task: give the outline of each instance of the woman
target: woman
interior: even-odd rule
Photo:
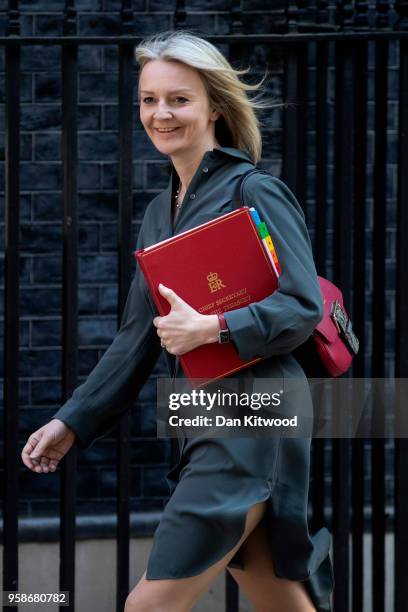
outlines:
[[[312,537],[307,528],[307,506],[310,440],[287,438],[198,438],[180,440],[180,460],[166,476],[172,493],[156,532],[146,572],[126,600],[125,611],[188,611],[226,567],[258,611],[303,612],[331,610],[330,596],[333,586],[329,534],[325,527]],[[261,137],[255,111],[263,103],[249,99],[246,92],[260,87],[241,83],[239,74],[213,45],[189,32],[165,32],[141,43],[135,51],[140,67],[139,90],[141,123],[156,148],[171,159],[172,171],[168,187],[149,203],[139,233],[137,248],[143,248],[230,211],[234,192],[240,177],[260,159]],[[118,333],[97,366],[47,424],[31,435],[22,452],[23,463],[38,474],[53,471],[73,443],[84,449],[113,426],[135,398],[164,347],[170,374],[183,377],[176,357],[205,343],[217,342],[220,324],[217,315],[203,315],[194,310],[168,287],[160,286],[160,290],[171,306],[168,316],[159,317],[142,275],[137,268]],[[303,213],[291,191],[279,179],[259,173],[251,176],[245,183],[244,202],[255,206],[272,234],[282,271],[277,292],[263,300],[224,314],[230,338],[243,360],[259,355],[266,358],[243,372],[251,378],[305,377],[291,351],[308,337],[322,316],[321,297]],[[310,396],[301,400],[311,406]]]

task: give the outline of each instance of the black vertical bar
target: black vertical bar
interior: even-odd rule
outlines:
[[[376,28],[387,27],[389,24],[390,3],[389,0],[377,0],[376,5]]]
[[[345,303],[350,305],[352,281],[352,229],[349,224],[353,216],[353,135],[354,127],[353,104],[353,69],[354,57],[352,44],[338,41],[335,47],[335,121],[334,166],[334,281],[342,290]],[[350,526],[349,522],[350,494],[350,440],[336,438],[332,442],[333,462],[333,491],[332,498],[333,510],[334,564],[335,579],[337,587],[334,591],[334,605],[337,612],[345,612],[349,610],[349,581],[350,577],[349,554],[349,536]],[[341,406],[333,405],[334,412],[341,411]]]
[[[306,122],[307,88],[307,42],[286,44],[284,59],[284,102],[295,103],[295,109],[289,108],[283,118],[283,161],[282,178],[296,195],[302,207],[306,210],[305,201],[306,191],[307,129]],[[286,12],[288,32],[292,33],[297,32],[299,16],[303,13],[295,4],[289,1]]]
[[[307,192],[306,187],[307,165],[308,156],[307,151],[307,97],[308,93],[307,89],[308,77],[308,42],[304,42],[297,44],[297,78],[298,80],[296,89],[297,117],[296,125],[297,127],[297,153],[298,159],[297,166],[296,189],[296,195],[304,211],[306,218],[306,222],[308,222],[307,214],[306,199]]]
[[[239,589],[238,585],[227,570],[225,572],[225,612],[238,612],[239,606]],[[242,6],[240,0],[232,0],[231,7],[230,34],[244,34],[244,28],[242,18]],[[248,46],[243,44],[229,44],[229,61],[235,68],[238,63],[242,68],[244,62],[247,62],[249,50]],[[223,144],[221,141],[221,146],[232,146],[229,144]]]
[[[376,58],[375,69],[375,141],[374,164],[374,189],[373,200],[374,204],[373,253],[373,307],[372,311],[373,333],[372,374],[374,378],[384,378],[385,333],[384,326],[386,308],[385,299],[385,253],[386,231],[386,185],[387,107],[388,41],[377,41],[375,45]],[[373,612],[382,612],[385,608],[385,525],[385,470],[384,437],[374,437],[372,441],[371,472],[372,508],[373,569],[372,584]],[[384,429],[384,414],[379,402],[374,402],[373,415],[373,435],[378,436]]]
[[[235,581],[231,574],[226,570],[226,578],[225,589],[226,601],[225,612],[238,612],[239,608],[239,589],[238,585]]]
[[[63,383],[63,401],[67,400],[72,394],[77,384],[78,366],[78,335],[77,328],[78,306],[78,224],[77,201],[77,82],[78,62],[76,45],[64,45],[62,49],[62,150],[63,176],[63,205],[64,209],[63,230],[63,353],[62,357]],[[69,610],[73,612],[75,608],[75,525],[76,491],[77,449],[73,446],[62,463],[61,503],[60,544],[61,561],[60,566],[60,588],[70,592],[70,603],[68,608],[60,606],[60,610]],[[66,0],[63,28],[65,35],[74,35],[76,31],[76,13],[73,0]]]
[[[18,591],[18,470],[20,463],[18,452],[19,361],[19,210],[20,187],[19,182],[20,142],[20,46],[11,44],[6,47],[5,90],[5,261],[4,371],[4,492],[3,537],[3,590]],[[19,36],[18,0],[10,0],[9,7],[7,35]],[[6,611],[14,609],[10,606],[5,606]]]
[[[396,326],[396,378],[408,378],[408,322],[407,317],[408,289],[408,183],[408,40],[400,40],[399,113],[397,221]],[[395,595],[394,606],[395,612],[403,612],[407,605],[408,599],[408,526],[407,522],[408,510],[408,442],[407,438],[395,439],[395,518],[394,549],[394,591]],[[408,3],[405,7],[405,26],[408,30]]]
[[[176,4],[173,18],[174,24],[174,29],[177,30],[182,29],[186,27],[186,22],[187,14],[185,8],[185,0],[176,0]],[[176,465],[180,457],[180,451],[179,447],[178,440],[174,439],[171,439],[170,442],[171,463],[172,467]],[[173,357],[171,356],[173,362]]]
[[[176,5],[174,13],[174,25],[175,29],[184,29],[186,20],[185,1],[183,0],[176,0]],[[170,443],[171,463],[172,467],[176,465],[180,457],[180,451],[179,444],[177,439],[171,438]]]
[[[368,52],[366,41],[356,41],[354,57],[354,103],[355,115],[359,120],[355,122],[354,147],[354,245],[353,326],[360,341],[359,352],[353,363],[353,376],[357,378],[364,378],[365,374],[365,298],[366,276],[366,201],[367,127],[367,74]],[[363,540],[364,532],[364,439],[355,437],[352,441],[352,563],[353,570],[352,583],[352,609],[357,612],[363,610],[364,604],[364,570]],[[364,15],[363,11],[359,17],[362,22]],[[363,5],[362,10],[367,8]]]
[[[176,5],[174,13],[174,28],[178,30],[178,29],[182,29],[186,27],[186,22],[187,14],[185,8],[185,0],[176,0]]]
[[[315,256],[316,266],[323,276],[326,272],[326,261],[327,251],[325,238],[327,229],[327,173],[328,151],[328,124],[327,101],[327,81],[328,59],[328,43],[324,42],[316,43],[316,184],[316,191],[315,242]]]
[[[173,467],[176,465],[180,458],[180,449],[179,444],[177,439],[171,437],[170,442],[170,456],[171,466]]]
[[[120,322],[131,280],[133,260],[131,256],[132,244],[133,153],[132,148],[133,124],[133,89],[134,85],[133,66],[133,46],[120,44],[118,50],[119,72],[118,93],[119,141],[119,199],[118,244],[119,293],[118,316],[118,324]],[[131,430],[130,411],[126,411],[119,421],[117,441],[118,475],[117,508],[117,591],[116,612],[122,612],[129,589],[130,499],[130,440]],[[123,35],[133,33],[133,13],[131,0],[122,0],[121,21],[121,31]]]
[[[315,106],[316,120],[316,179],[315,186],[316,196],[314,253],[317,271],[319,275],[326,276],[326,270],[327,195],[327,174],[328,130],[327,101],[328,44],[326,42],[316,43],[316,102]],[[312,466],[313,484],[311,497],[313,510],[312,525],[313,531],[317,531],[324,521],[325,465],[325,439],[315,438],[312,442]]]
[[[315,22],[322,27],[326,26],[327,27],[329,19],[328,10],[328,1],[326,0],[313,1],[312,6],[313,6],[312,10],[315,15]]]
[[[367,0],[356,0],[355,3],[354,28],[368,28],[368,18],[369,4]]]
[[[282,178],[292,191],[297,195],[298,182],[300,174],[298,166],[300,158],[297,153],[298,149],[298,140],[300,132],[298,126],[299,121],[298,106],[294,108],[288,108],[284,114],[283,119],[283,153]],[[298,90],[299,82],[298,75],[299,65],[298,61],[300,48],[297,43],[286,44],[284,51],[284,101],[297,104]],[[303,205],[302,201],[298,202]]]

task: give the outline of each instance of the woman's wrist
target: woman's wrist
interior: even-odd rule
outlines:
[[[203,319],[202,320],[202,328],[203,340],[202,344],[206,344],[211,343],[218,342],[219,324],[217,315],[202,315]]]

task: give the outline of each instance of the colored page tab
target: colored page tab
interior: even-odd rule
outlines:
[[[250,207],[250,211],[253,219],[256,225],[259,225],[261,222],[261,220],[258,213],[254,207]]]
[[[274,247],[273,242],[268,229],[266,223],[261,221],[260,217],[258,213],[254,207],[251,207],[250,210],[252,217],[256,224],[259,233],[262,239],[264,245],[277,277],[281,276],[280,275],[281,271],[275,248]]]
[[[274,270],[275,274],[277,278],[279,277],[279,273],[276,267],[276,264],[273,257],[271,252],[270,251],[266,242],[266,239],[262,239],[263,245],[264,243],[265,250],[271,263]]]
[[[269,234],[269,232],[265,223],[263,222],[261,222],[257,227],[259,232],[261,236],[261,238],[266,238]]]
[[[267,246],[267,247],[271,254],[274,262],[275,268],[277,270],[278,274],[279,275],[281,271],[276,252],[270,235],[269,235],[265,238],[265,242]]]

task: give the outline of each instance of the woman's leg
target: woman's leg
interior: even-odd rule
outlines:
[[[147,580],[144,574],[136,586],[127,597],[124,612],[189,612],[193,606],[208,589],[213,581],[225,568],[232,557],[260,522],[265,511],[266,502],[261,502],[251,507],[247,514],[244,533],[235,547],[225,556],[202,573],[188,578],[173,579]]]
[[[245,593],[256,612],[315,612],[315,608],[302,582],[277,578],[274,572],[271,556],[270,545],[270,538],[265,522],[261,521],[244,542],[241,549],[240,554],[244,564],[245,570],[241,570],[233,568],[227,568],[230,573]]]

